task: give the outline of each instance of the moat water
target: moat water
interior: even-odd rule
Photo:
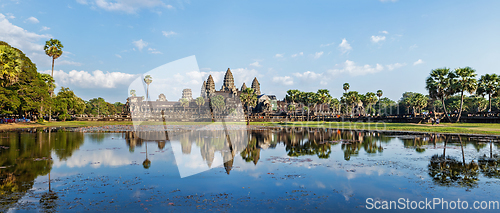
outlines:
[[[176,135],[174,127],[169,129],[169,140],[139,137],[126,126],[112,126],[95,128],[27,130],[0,132],[0,212],[38,212],[42,211],[75,212],[99,211],[116,212],[213,211],[265,212],[340,211],[351,212],[370,211],[370,207],[381,207],[383,202],[398,202],[398,208],[413,209],[412,201],[418,202],[438,198],[448,202],[467,201],[469,211],[499,211],[495,210],[472,209],[475,201],[500,201],[500,168],[497,163],[499,152],[498,138],[457,136],[434,134],[409,134],[345,131],[333,129],[253,127],[237,137],[231,132],[232,147],[229,151],[225,136],[216,134],[217,130],[185,131]],[[452,211],[452,205],[448,204],[448,210],[438,203],[433,211]],[[405,207],[397,199],[404,199]]]

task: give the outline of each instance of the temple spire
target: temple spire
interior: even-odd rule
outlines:
[[[252,83],[251,88],[255,91],[253,92],[257,95],[260,95],[261,93],[260,88],[260,84],[257,79],[256,77],[255,77]]]
[[[230,68],[228,68],[224,78],[223,84],[221,88],[221,91],[231,91],[235,89],[234,83],[234,79],[231,71]]]

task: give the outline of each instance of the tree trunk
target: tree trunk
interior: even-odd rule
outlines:
[[[464,93],[462,89],[461,94],[461,100],[459,112],[458,117],[456,122],[458,123],[460,120],[463,108],[463,105]]]
[[[442,97],[443,110],[444,110],[445,115],[449,122],[452,122],[448,115],[445,105],[445,99],[446,98]]]
[[[54,65],[54,61],[55,61],[54,57],[51,58],[53,58],[52,63],[52,68],[51,77],[53,78]]]
[[[491,94],[488,94],[489,102],[489,111],[487,112],[491,112],[491,104],[492,106]]]

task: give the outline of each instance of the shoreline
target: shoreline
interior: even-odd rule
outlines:
[[[492,123],[466,123],[452,124],[446,123],[433,126],[426,124],[392,123],[368,123],[346,122],[324,122],[311,121],[307,122],[289,122],[285,123],[275,122],[252,122],[249,124],[253,126],[278,127],[299,127],[322,128],[327,128],[343,130],[367,131],[396,133],[398,132],[406,134],[430,134],[434,133],[445,134],[458,134],[466,136],[495,136],[500,137],[500,124]],[[57,121],[55,122],[47,122],[42,124],[38,123],[26,123],[4,124],[0,124],[0,131],[10,131],[18,129],[35,128],[60,127],[92,127],[118,125],[133,125],[133,121],[64,121],[66,122]],[[211,122],[167,122],[166,125],[203,125],[212,124]],[[162,125],[162,122],[145,122],[140,125]],[[244,122],[228,122],[225,124],[244,124]]]

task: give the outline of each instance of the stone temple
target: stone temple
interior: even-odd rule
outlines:
[[[192,96],[192,92],[191,89],[185,89],[182,91],[182,95],[181,99],[187,99],[189,101],[193,100]]]
[[[211,97],[215,95],[221,95],[227,98],[234,98],[239,96],[243,90],[248,88],[244,82],[240,90],[234,85],[234,78],[229,67],[225,74],[222,87],[219,91],[215,91],[215,84],[212,76],[210,74],[207,80],[203,84],[201,90],[202,97],[206,98]],[[261,94],[260,89],[260,84],[255,76],[252,84],[252,88],[257,96]]]

